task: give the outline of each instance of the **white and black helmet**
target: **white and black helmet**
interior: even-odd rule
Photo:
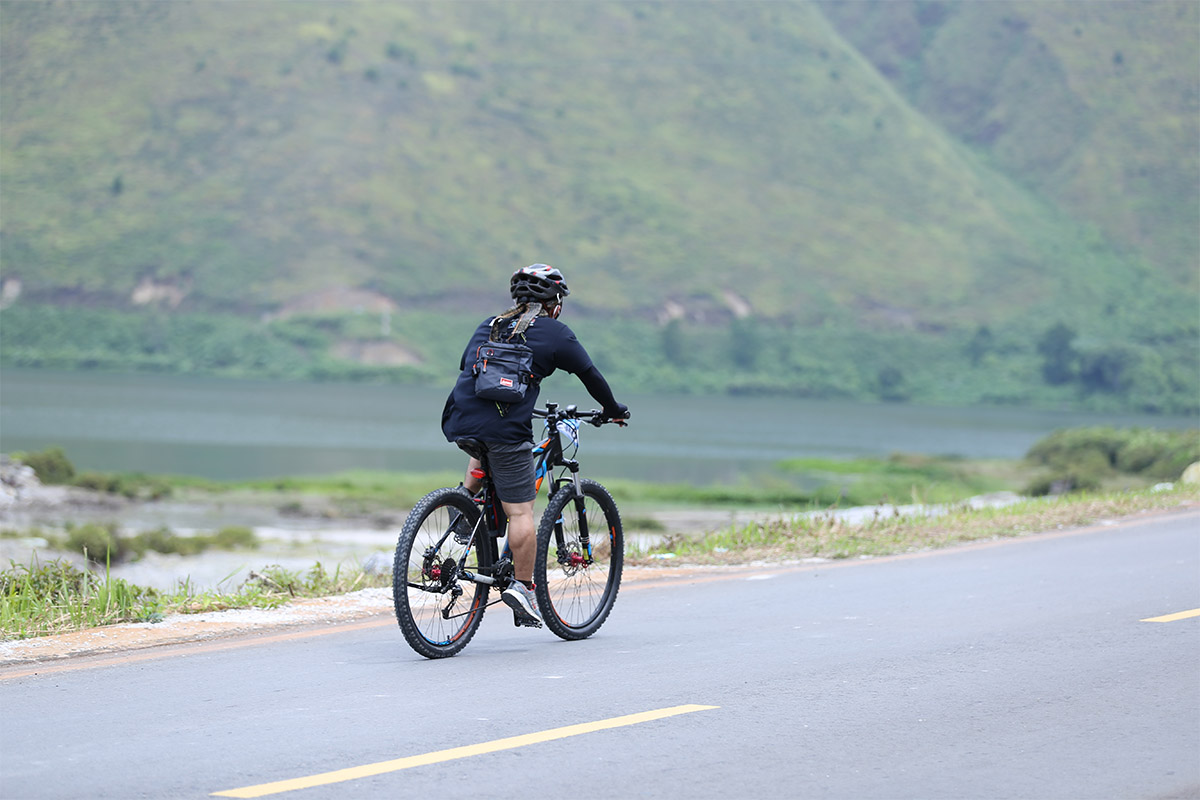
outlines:
[[[560,300],[570,294],[562,274],[558,269],[544,264],[534,264],[515,271],[510,279],[510,293],[515,302],[530,301],[546,302]]]

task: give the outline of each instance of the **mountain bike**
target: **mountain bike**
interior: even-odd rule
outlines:
[[[458,439],[456,445],[483,464],[475,476],[482,484],[474,496],[463,487],[437,489],[422,498],[409,514],[398,538],[393,567],[393,599],[398,624],[409,646],[428,659],[452,656],[461,651],[476,633],[489,602],[490,590],[504,591],[514,579],[512,559],[506,540],[507,520],[488,478],[487,451],[477,439]],[[618,593],[623,565],[623,531],[619,511],[610,493],[599,482],[581,477],[578,460],[580,423],[625,425],[624,420],[608,419],[601,411],[579,411],[573,404],[561,409],[553,402],[533,414],[545,420],[545,438],[534,447],[537,491],[546,483],[549,501],[537,527],[537,551],[534,574],[536,598],[546,627],[565,641],[583,639],[595,633],[609,616]]]

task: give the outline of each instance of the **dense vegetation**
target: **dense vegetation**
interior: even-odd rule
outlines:
[[[639,390],[766,392],[943,403],[1010,403],[1190,413],[1200,410],[1200,225],[1200,78],[1193,67],[1200,40],[1200,5],[1180,2],[590,3],[112,3],[7,3],[0,21],[5,78],[0,85],[0,269],[0,364],[342,379],[446,381],[472,325],[501,302],[506,272],[534,260],[561,265],[574,288],[567,318],[621,386]]]
[[[664,326],[637,319],[566,318],[619,391],[661,391],[685,393],[781,393],[814,398],[844,398],[961,405],[985,404],[1032,405],[1190,414],[1200,410],[1200,376],[1196,364],[1197,339],[1190,331],[1104,340],[1082,335],[1059,322],[1042,329],[1032,323],[933,333],[860,329],[849,325],[812,328],[747,318],[709,324],[673,320]],[[280,320],[262,324],[231,314],[132,312],[23,304],[1,312],[0,363],[26,367],[152,371],[292,379],[389,381],[451,385],[465,340],[480,318],[416,310],[394,320],[389,337],[378,336],[378,316],[352,313]],[[338,342],[400,344],[419,358],[404,364],[366,363],[336,356]],[[1147,317],[1146,329],[1158,326],[1153,315]]]

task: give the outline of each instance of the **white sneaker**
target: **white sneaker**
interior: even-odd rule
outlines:
[[[542,619],[538,607],[535,593],[519,581],[514,580],[501,596],[502,601],[514,611],[514,625],[539,628],[543,625]]]

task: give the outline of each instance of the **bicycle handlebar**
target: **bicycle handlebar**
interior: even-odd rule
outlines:
[[[623,418],[613,418],[608,416],[601,410],[581,411],[574,405],[569,405],[559,410],[557,403],[547,403],[547,407],[543,409],[534,408],[533,413],[534,417],[545,418],[552,416],[561,419],[579,419],[589,422],[597,427],[611,422],[623,427],[630,415],[628,410]]]

